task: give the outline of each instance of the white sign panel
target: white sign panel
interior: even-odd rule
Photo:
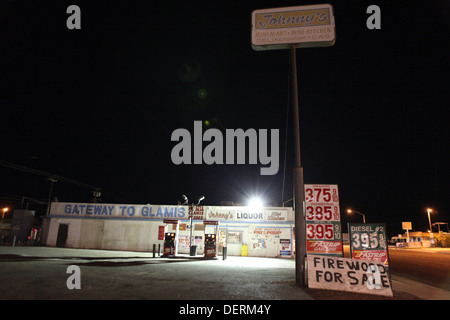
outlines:
[[[142,205],[124,204],[76,203],[54,202],[51,205],[50,216],[74,218],[72,217],[85,218],[136,218],[159,219],[167,219],[171,218],[176,219],[189,219],[188,206],[155,205]]]
[[[268,208],[254,209],[244,206],[223,207],[219,206],[205,206],[205,214],[204,219],[207,220],[232,221],[245,222],[255,222],[259,221],[274,222],[293,222],[293,212],[292,208]]]
[[[313,288],[342,291],[346,291],[389,296],[393,296],[389,273],[389,268],[382,263],[344,258],[314,255],[307,255],[308,269],[308,287]]]
[[[410,222],[402,222],[402,229],[405,230],[412,230],[412,223]]]
[[[320,4],[318,5],[289,7],[257,10],[252,12],[252,48],[258,51],[262,50],[283,49],[288,49],[290,45],[295,44],[297,48],[306,47],[333,46],[335,42],[335,24],[334,20],[333,9],[330,4]]]
[[[94,218],[147,219],[177,219],[188,220],[193,212],[193,220],[235,221],[233,222],[271,222],[275,223],[282,222],[293,222],[294,216],[292,208],[268,208],[254,209],[244,206],[233,206],[229,207],[221,206],[195,206],[194,210],[189,206],[155,205],[119,204],[91,203],[76,203],[54,202],[51,205],[50,216],[61,218]]]

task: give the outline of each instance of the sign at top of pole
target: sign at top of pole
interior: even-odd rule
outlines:
[[[317,5],[301,6],[278,8],[254,10],[252,13],[252,48],[257,51],[280,49],[288,49],[292,44],[297,48],[333,46],[336,38],[333,8],[330,4],[319,4]]]

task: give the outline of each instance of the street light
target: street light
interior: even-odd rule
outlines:
[[[190,256],[195,256],[195,251],[194,253],[192,242],[193,244],[193,215],[195,211],[195,207],[193,202],[192,204],[192,208],[189,213],[190,219]],[[197,201],[197,207],[205,198],[205,196],[203,195],[199,197]],[[182,197],[184,201],[183,205],[189,204],[188,203],[189,200],[188,200],[187,196],[183,194]]]
[[[430,213],[434,212],[433,211],[433,209],[429,208],[427,208],[428,219],[429,221],[430,233],[432,233],[432,227]]]
[[[205,195],[204,197],[203,195],[199,197],[197,205],[199,205],[201,201],[205,199]]]
[[[430,213],[434,212],[433,211],[433,209],[429,208],[427,208],[428,220],[429,220],[430,234],[430,241],[432,248],[434,245],[434,236],[433,236],[431,220]]]
[[[261,199],[257,198],[254,198],[250,199],[247,206],[251,209],[256,210],[260,210],[263,206],[263,201]]]
[[[354,212],[359,214],[363,216],[363,221],[364,225],[366,223],[365,220],[365,214],[362,213],[355,210],[349,209],[347,209],[347,213],[350,214]]]
[[[7,207],[5,207],[1,210],[3,211],[2,216],[2,223],[4,218],[5,213],[10,209]]]

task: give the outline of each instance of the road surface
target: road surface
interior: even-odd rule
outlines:
[[[389,247],[389,257],[391,270],[391,274],[401,276],[416,281],[440,288],[445,290],[450,291],[450,248],[401,248]],[[344,257],[349,257],[349,246],[344,244]]]
[[[428,249],[394,249],[389,250],[390,265],[392,274],[398,275],[450,291],[450,250],[439,250],[438,248]]]
[[[0,291],[0,299],[138,299],[199,300],[219,299],[230,300],[272,300],[343,299],[391,299],[372,295],[365,295],[357,293],[309,289],[299,289],[295,282],[295,261],[290,259],[254,258],[230,257],[226,260],[206,260],[187,257],[174,259],[151,258],[151,253],[147,253],[78,249],[68,249],[44,247],[0,247],[0,283],[2,287]],[[394,299],[450,299],[450,248],[445,254],[428,249],[391,249],[390,253],[394,294]],[[81,290],[69,290],[66,285],[69,275],[66,269],[71,265],[79,266],[81,273]],[[426,287],[423,283],[431,285]]]

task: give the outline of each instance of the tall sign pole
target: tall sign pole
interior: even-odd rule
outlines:
[[[294,182],[295,230],[296,252],[296,283],[301,286],[306,286],[305,258],[306,254],[306,237],[304,211],[305,192],[304,192],[303,169],[301,163],[299,114],[297,73],[296,48],[332,46],[335,42],[335,25],[332,5],[327,4],[278,8],[256,10],[252,12],[252,48],[257,51],[280,49],[290,49],[291,54],[293,115],[294,127],[294,138],[295,158],[293,174]]]
[[[301,163],[300,133],[299,114],[298,91],[297,69],[296,54],[296,48],[293,43],[291,46],[291,72],[292,100],[294,128],[294,143],[295,159],[293,172],[294,184],[294,199],[295,221],[296,257],[295,255],[296,265],[296,283],[302,286],[306,284],[305,274],[306,240],[305,230],[304,207],[305,194],[304,189],[303,169]]]

